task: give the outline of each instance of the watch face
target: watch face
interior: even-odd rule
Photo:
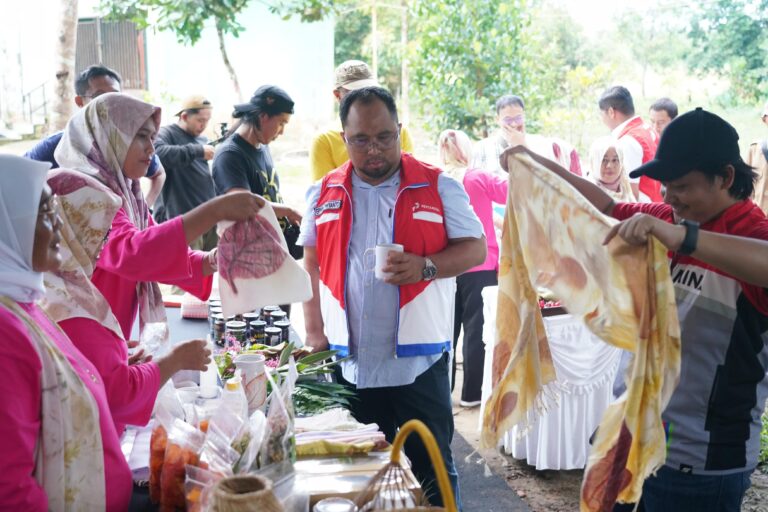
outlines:
[[[437,268],[433,265],[435,264],[429,264],[432,262],[428,262],[422,271],[422,275],[423,279],[428,280],[434,279],[437,273]]]

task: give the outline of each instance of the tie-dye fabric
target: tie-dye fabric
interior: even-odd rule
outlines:
[[[537,302],[538,290],[547,289],[560,299],[570,313],[581,317],[592,332],[609,344],[635,353],[627,377],[628,391],[607,410],[599,428],[585,472],[580,502],[582,511],[610,511],[615,502],[637,502],[645,479],[663,463],[666,453],[661,415],[678,380],[680,364],[680,335],[673,287],[670,279],[666,249],[656,239],[643,246],[630,246],[617,237],[604,247],[601,242],[615,221],[604,216],[569,184],[525,155],[517,154],[509,157],[510,185],[500,263],[497,338],[494,346],[493,391],[484,411],[482,441],[485,446],[494,447],[502,435],[514,425],[524,424],[544,410],[550,399],[557,399],[555,371]]]

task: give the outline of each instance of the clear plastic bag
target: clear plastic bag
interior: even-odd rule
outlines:
[[[168,382],[159,390],[154,409],[155,422],[150,441],[150,458],[149,465],[150,473],[149,482],[150,498],[152,502],[156,504],[160,502],[161,494],[161,477],[167,444],[168,433],[171,429],[176,418],[184,419],[184,411],[173,384]]]
[[[199,465],[199,455],[202,449],[205,438],[204,434],[194,427],[177,418],[168,434],[168,438],[161,476],[161,485],[160,508],[161,512],[169,512],[177,510],[184,510],[186,502],[185,497],[185,466],[190,465]]]
[[[294,431],[294,416],[293,405],[291,397],[294,384],[298,374],[292,357],[289,362],[289,371],[282,384],[278,385],[268,371],[267,377],[272,389],[268,402],[267,425],[266,431],[260,454],[260,467],[264,468],[272,464],[288,463],[292,464],[296,459],[296,453]]]
[[[209,503],[210,491],[214,483],[223,476],[209,470],[190,465],[186,465],[185,470],[186,476],[184,486],[186,506],[187,512],[204,512],[209,510]]]

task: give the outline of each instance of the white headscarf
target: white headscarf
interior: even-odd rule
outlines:
[[[7,154],[0,154],[0,295],[6,296],[18,302],[33,302],[44,295],[43,274],[32,269],[32,259],[35,229],[42,191],[50,164]]]

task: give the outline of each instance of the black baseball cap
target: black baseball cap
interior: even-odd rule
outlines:
[[[294,102],[288,94],[282,89],[276,86],[270,85],[263,85],[256,90],[248,103],[238,104],[234,106],[233,117],[237,118],[241,117],[245,114],[258,111],[263,112],[271,116],[277,115],[283,113],[294,114]]]
[[[630,178],[636,178],[644,175],[663,182],[670,181],[680,178],[694,169],[711,175],[727,164],[735,164],[741,160],[738,142],[739,136],[735,128],[717,115],[699,108],[678,116],[663,131],[654,159],[629,173]]]

